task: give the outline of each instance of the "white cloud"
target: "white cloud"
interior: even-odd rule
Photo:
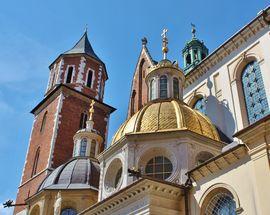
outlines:
[[[13,209],[15,208],[11,207],[13,208],[4,208],[2,204],[0,207],[0,214],[3,215],[12,215],[13,213]]]

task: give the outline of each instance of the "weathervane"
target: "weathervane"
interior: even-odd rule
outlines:
[[[167,59],[167,55],[168,51],[169,50],[167,46],[168,44],[168,39],[166,33],[167,35],[168,29],[164,28],[166,29],[163,29],[161,36],[162,36],[162,45],[163,59]]]
[[[85,27],[85,33],[87,33],[88,29],[88,24],[86,24]]]
[[[196,37],[195,33],[196,35],[196,28],[195,24],[191,23],[192,28],[191,32],[192,34],[192,38],[195,38]]]

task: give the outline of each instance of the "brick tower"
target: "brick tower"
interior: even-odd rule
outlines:
[[[90,104],[94,99],[95,103],[95,109],[92,117],[94,122],[94,128],[103,138],[103,142],[100,147],[99,152],[103,150],[106,143],[108,128],[109,116],[115,109],[107,104],[103,103],[103,98],[105,82],[108,78],[105,65],[94,52],[92,47],[85,32],[80,39],[71,50],[59,55],[53,63],[49,66],[50,72],[47,89],[43,99],[31,112],[34,116],[34,120],[24,167],[16,201],[17,204],[24,204],[25,200],[36,194],[38,188],[45,177],[54,169],[67,161],[72,157],[73,147],[73,135],[80,129],[86,127],[86,122],[88,118]],[[15,207],[14,214],[26,214],[25,209],[28,205]]]

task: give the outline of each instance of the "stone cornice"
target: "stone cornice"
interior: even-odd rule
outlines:
[[[99,154],[97,158],[101,162],[105,159],[109,157],[116,151],[123,148],[126,144],[131,143],[137,143],[147,141],[152,141],[164,139],[166,140],[175,138],[179,141],[187,142],[188,139],[192,139],[197,142],[205,144],[204,145],[204,147],[213,147],[217,149],[221,149],[225,144],[224,142],[218,141],[212,139],[186,129],[185,130],[181,130],[177,129],[178,130],[171,130],[159,132],[149,132],[151,133],[141,132],[131,133],[127,134],[120,139],[115,143],[110,146],[105,150]]]
[[[89,214],[94,215],[101,214],[105,212],[111,211],[119,207],[122,207],[133,200],[139,196],[144,196],[148,194],[160,195],[172,198],[173,199],[181,199],[184,195],[184,187],[179,185],[173,184],[165,181],[161,181],[149,178],[142,178],[109,197],[101,201],[89,208],[79,214]]]
[[[236,33],[221,45],[203,60],[186,75],[185,87],[188,87],[190,85],[200,77],[206,73],[213,67],[220,62],[234,51],[236,50],[245,43],[246,43],[248,39],[254,36],[259,32],[268,26],[269,26],[270,14],[270,7],[267,7],[267,8],[257,15],[257,17],[255,18]]]

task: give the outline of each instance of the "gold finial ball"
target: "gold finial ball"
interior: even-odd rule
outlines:
[[[162,47],[162,52],[164,53],[168,53],[168,49],[169,51],[168,47]]]

